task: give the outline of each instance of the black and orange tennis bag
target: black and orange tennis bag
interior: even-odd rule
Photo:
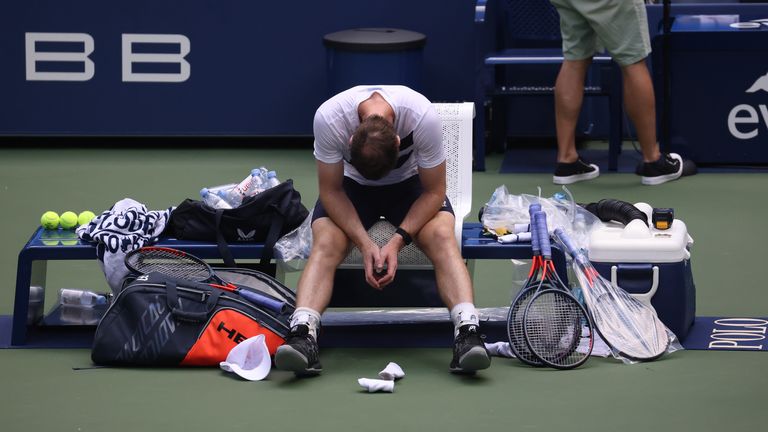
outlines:
[[[114,300],[97,327],[92,350],[92,361],[99,365],[150,366],[217,366],[237,344],[251,337],[264,334],[271,356],[283,344],[289,330],[289,318],[295,307],[295,293],[270,276],[250,269],[227,268],[216,270],[218,276],[244,290],[250,290],[285,303],[286,307],[280,312],[255,305],[238,294],[216,288],[204,283],[172,279],[158,273],[138,276],[124,288]]]

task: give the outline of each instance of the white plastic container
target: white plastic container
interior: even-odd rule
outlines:
[[[617,223],[609,223],[604,228],[593,230],[589,240],[589,259],[601,275],[642,301],[651,304],[656,310],[661,320],[681,339],[685,337],[695,317],[695,287],[692,276],[690,247],[694,243],[683,220],[675,219],[668,230],[660,230],[647,226],[640,220],[634,220],[625,226]]]

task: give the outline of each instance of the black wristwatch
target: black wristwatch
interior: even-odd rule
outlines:
[[[404,243],[406,246],[412,243],[412,238],[410,234],[406,231],[400,227],[398,227],[395,232],[395,233],[400,235],[403,239]]]

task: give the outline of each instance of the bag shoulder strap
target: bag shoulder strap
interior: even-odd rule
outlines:
[[[271,223],[264,244],[262,255],[259,264],[259,270],[265,273],[269,273],[271,261],[274,253],[274,247],[281,234],[285,221],[285,215],[289,209],[291,201],[291,193],[284,193],[280,201],[274,205],[271,214]],[[218,250],[226,266],[236,267],[236,264],[225,238],[221,232],[220,226],[223,213],[223,209],[217,209],[215,217],[215,228]],[[291,183],[289,190],[293,189]]]
[[[220,226],[223,213],[224,209],[217,209],[215,216],[215,225],[214,230],[216,234],[217,247],[222,258],[226,266],[236,267],[236,264],[226,241],[221,231]]]

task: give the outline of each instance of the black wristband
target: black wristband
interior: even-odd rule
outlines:
[[[412,238],[410,234],[406,231],[400,227],[398,227],[395,232],[395,233],[400,235],[403,239],[404,243],[406,246],[412,243]]]

